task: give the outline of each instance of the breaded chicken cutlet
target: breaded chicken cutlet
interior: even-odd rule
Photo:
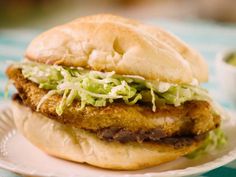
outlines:
[[[214,113],[210,104],[205,101],[189,101],[177,107],[170,105],[163,105],[162,107],[158,107],[155,112],[152,111],[150,106],[144,104],[134,105],[125,105],[120,102],[108,104],[106,107],[100,107],[88,106],[84,109],[80,111],[80,102],[76,101],[59,116],[56,112],[57,103],[63,98],[59,95],[54,95],[43,103],[39,110],[40,113],[63,124],[69,124],[76,127],[95,132],[98,136],[100,138],[108,140],[116,140],[121,142],[136,141],[156,141],[162,138],[178,136],[195,136],[209,132],[209,131],[218,127],[220,123],[220,117]],[[25,106],[29,107],[34,111],[36,111],[37,106],[42,98],[45,96],[48,91],[44,89],[39,88],[38,85],[23,77],[21,70],[17,68],[11,67],[7,71],[7,75],[14,83],[18,91],[18,98],[16,95],[14,99],[22,102]]]

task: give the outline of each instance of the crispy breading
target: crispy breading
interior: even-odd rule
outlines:
[[[115,102],[103,107],[86,106],[83,110],[80,110],[80,100],[74,101],[72,105],[65,110],[61,116],[58,116],[55,110],[61,99],[61,95],[54,95],[44,102],[38,111],[48,117],[56,120],[64,124],[68,124],[94,132],[96,131],[103,139],[105,136],[105,130],[109,130],[111,127],[119,129],[119,131],[131,134],[145,134],[149,136],[155,131],[153,140],[165,137],[195,135],[203,134],[219,126],[220,122],[220,117],[213,113],[211,105],[205,101],[189,101],[180,106],[176,107],[172,105],[159,106],[155,112],[152,111],[150,106],[142,104],[128,105],[122,102]],[[7,75],[13,82],[18,91],[23,104],[35,111],[40,100],[48,91],[38,87],[38,85],[27,79],[22,75],[21,70],[10,66],[7,70]]]

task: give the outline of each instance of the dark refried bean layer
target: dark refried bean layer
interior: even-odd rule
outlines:
[[[147,131],[142,130],[135,132],[130,131],[115,127],[110,127],[105,129],[104,129],[94,132],[100,139],[108,141],[116,141],[121,143],[136,142],[142,143],[143,142],[148,142],[162,144],[170,145],[175,146],[173,147],[177,149],[180,148],[184,146],[188,146],[195,142],[197,142],[202,140],[207,137],[207,133],[195,136],[179,136],[165,137],[160,129],[156,128],[156,129],[145,130]]]

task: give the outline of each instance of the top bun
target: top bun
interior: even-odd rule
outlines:
[[[160,81],[180,84],[181,83],[191,83],[195,78],[200,82],[206,82],[208,78],[208,71],[206,63],[199,54],[173,35],[159,28],[141,24],[136,21],[112,15],[105,14],[97,15],[80,18],[64,25],[56,27],[40,35],[31,42],[26,52],[26,58],[33,61],[49,64],[58,64],[66,66],[82,67],[93,70],[104,71],[114,71],[118,74],[133,75],[138,75],[143,77],[148,80]]]

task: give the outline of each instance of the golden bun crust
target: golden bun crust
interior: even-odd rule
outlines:
[[[81,163],[87,163],[101,168],[121,170],[133,170],[146,168],[173,160],[192,151],[198,147],[201,142],[195,142],[188,146],[184,146],[177,149],[172,146],[158,144],[144,143],[131,143],[123,144],[116,142],[107,142],[99,139],[94,135],[84,130],[67,126],[59,123],[46,117],[41,114],[32,111],[28,108],[14,101],[13,108],[13,113],[16,126],[19,131],[33,144],[48,154],[61,158]]]
[[[102,14],[98,15],[80,18],[64,25],[56,27],[40,35],[31,42],[26,52],[26,58],[33,61],[49,64],[59,64],[67,66],[77,66],[100,71],[114,71],[118,74],[139,75],[146,79],[176,83],[191,83],[194,78],[201,82],[207,81],[208,75],[207,65],[200,55],[177,38],[171,34],[159,28],[148,26],[132,20],[112,15]]]

